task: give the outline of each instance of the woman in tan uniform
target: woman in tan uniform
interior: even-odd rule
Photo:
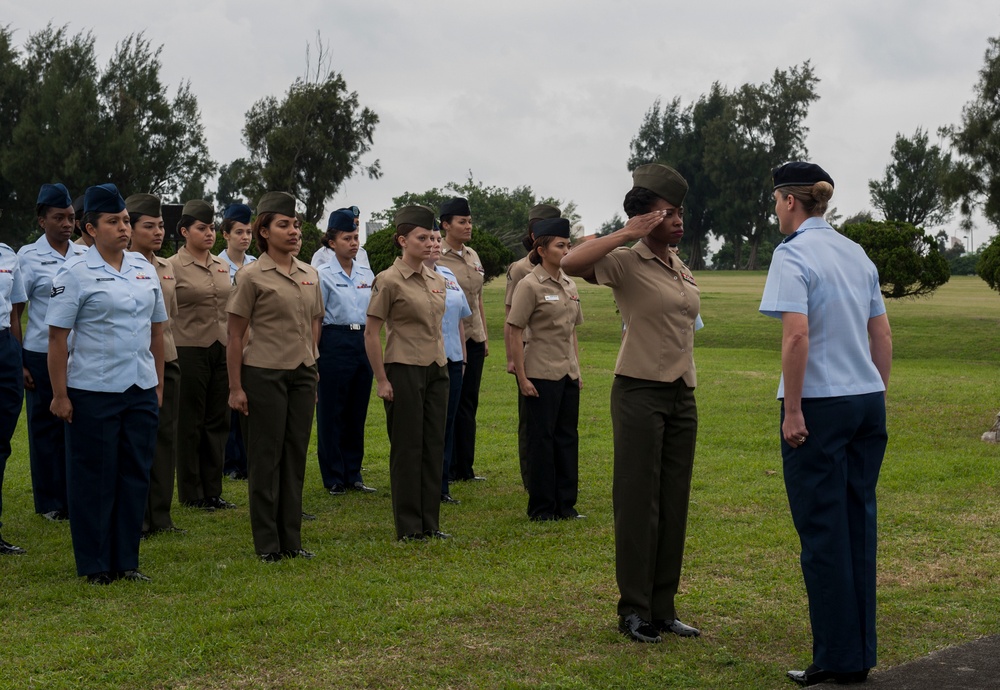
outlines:
[[[456,196],[440,206],[440,220],[444,243],[439,264],[448,268],[455,274],[472,310],[472,315],[463,320],[467,356],[461,395],[454,428],[454,450],[450,473],[452,481],[482,480],[474,470],[477,413],[484,361],[488,353],[488,336],[482,298],[485,271],[476,251],[467,245],[472,235],[471,211],[467,200]]]
[[[611,410],[615,450],[613,488],[617,580],[621,596],[618,605],[619,631],[637,642],[661,642],[661,632],[693,638],[699,631],[678,621],[674,603],[681,572],[697,426],[697,412],[694,395],[696,379],[692,354],[694,329],[700,306],[699,290],[690,271],[670,249],[683,237],[683,201],[689,185],[677,171],[660,164],[642,165],[633,172],[633,186],[622,204],[629,220],[623,229],[580,245],[561,260],[565,272],[611,287],[625,326],[611,393]]]
[[[582,517],[575,509],[578,491],[578,425],[581,381],[575,327],[583,321],[576,284],[560,269],[560,261],[570,249],[570,225],[567,219],[557,218],[541,221],[535,225],[533,248],[529,258],[534,268],[516,287],[507,319],[516,377],[524,403],[528,442],[528,515],[533,522]],[[530,336],[524,335],[530,327]]]
[[[504,339],[508,374],[515,374],[512,345],[510,338],[510,328],[505,318],[509,315],[514,291],[518,283],[533,270],[534,266],[530,261],[528,255],[508,265],[506,277]],[[524,409],[524,397],[518,389],[518,448],[521,477],[524,488],[528,491],[527,438],[526,419]],[[561,218],[561,209],[548,204],[539,204],[530,209],[528,217],[528,232],[521,242],[529,253],[533,250],[535,238],[532,229],[539,220]],[[524,336],[529,335],[526,330]]]
[[[252,229],[262,254],[258,260],[238,270],[227,310],[229,314],[228,331],[229,406],[244,416],[244,435],[247,441],[250,514],[255,550],[263,562],[275,562],[287,558],[315,556],[301,547],[302,491],[318,381],[317,346],[324,309],[316,269],[295,258],[301,243],[301,224],[295,216],[295,198],[285,192],[268,192],[261,197]],[[244,351],[242,344],[248,327],[252,333]]]
[[[163,352],[164,366],[162,403],[159,410],[156,449],[150,473],[149,493],[142,528],[143,538],[165,532],[186,532],[174,525],[170,512],[173,494],[176,457],[177,420],[179,401],[180,368],[170,320],[176,318],[177,308],[173,271],[167,259],[155,255],[161,248],[165,233],[160,199],[150,194],[133,194],[125,200],[132,228],[130,250],[141,255],[156,268],[169,321],[163,324]]]
[[[396,534],[399,540],[450,537],[439,530],[439,514],[442,491],[442,474],[449,381],[442,329],[442,321],[446,306],[446,280],[422,263],[432,255],[433,241],[434,212],[425,206],[405,206],[395,213],[395,243],[402,248],[402,256],[374,279],[365,328],[365,347],[377,384],[377,395],[384,401],[390,445],[390,483]],[[386,327],[386,342],[384,356],[379,338],[384,323]]]
[[[169,259],[175,278],[178,312],[172,326],[182,373],[178,425],[177,464],[178,497],[183,505],[210,510],[236,507],[221,497],[225,446],[228,438],[230,417],[227,405],[228,385],[226,366],[226,306],[231,285],[228,264],[210,253],[215,241],[214,208],[204,200],[191,200],[184,205],[178,229],[186,241],[177,254]]]

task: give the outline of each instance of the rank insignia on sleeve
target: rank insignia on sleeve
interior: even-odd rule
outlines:
[[[65,291],[65,286],[53,286],[50,293],[50,297],[55,297],[61,294]]]

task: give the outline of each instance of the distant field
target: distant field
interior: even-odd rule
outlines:
[[[0,558],[0,688],[589,688],[787,688],[784,670],[809,664],[811,649],[805,594],[798,566],[798,547],[784,495],[777,432],[780,324],[756,313],[764,274],[707,272],[699,275],[705,329],[696,334],[700,427],[679,615],[704,631],[700,640],[667,639],[662,645],[635,645],[616,633],[611,494],[612,446],[608,402],[620,328],[610,290],[580,284],[586,322],[579,330],[583,371],[579,510],[589,518],[571,523],[529,523],[517,468],[515,382],[505,373],[502,343],[503,284],[495,280],[485,291],[492,345],[483,384],[477,469],[489,481],[454,485],[453,494],[463,505],[442,507],[442,528],[456,537],[444,543],[395,543],[388,490],[387,445],[381,402],[371,396],[365,480],[380,492],[332,498],[323,491],[313,451],[308,468],[304,508],[319,518],[304,524],[303,541],[317,558],[263,565],[254,558],[247,511],[246,484],[226,480],[224,495],[240,509],[209,514],[176,506],[173,519],[188,535],[156,537],[142,545],[141,567],[155,582],[92,588],[75,577],[68,527],[33,515],[23,417],[4,484],[4,537],[30,550],[28,556]],[[938,648],[1000,631],[1000,494],[997,469],[1000,447],[979,442],[1000,407],[1000,297],[977,278],[955,277],[932,298],[888,304],[896,351],[889,397],[890,444],[880,483],[879,669],[898,664]]]

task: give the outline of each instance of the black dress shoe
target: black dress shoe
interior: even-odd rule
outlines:
[[[587,516],[574,511],[574,512],[558,516],[559,519],[568,520],[581,519],[585,519]]]
[[[439,539],[449,539],[453,536],[449,533],[445,533],[439,530],[427,530],[424,534],[428,537]]]
[[[208,498],[204,501],[216,509],[233,509],[238,508],[236,504],[227,501],[219,496]]]
[[[26,553],[26,550],[15,545],[11,544],[0,537],[0,555],[22,555]]]
[[[461,501],[453,498],[450,494],[442,494],[441,499],[441,504],[445,504],[460,505]]]
[[[69,517],[67,512],[62,510],[55,510],[44,513],[40,515],[47,520],[56,522],[68,520]]]
[[[681,637],[696,637],[700,636],[700,630],[691,626],[684,624],[676,618],[672,620],[655,619],[651,622],[656,629],[662,633],[668,632]]]
[[[137,569],[131,569],[117,573],[116,579],[138,582],[151,582],[153,579],[147,576]]]
[[[815,685],[829,681],[833,681],[838,684],[849,684],[862,683],[866,681],[870,669],[865,669],[853,672],[838,672],[826,671],[813,664],[803,671],[791,670],[786,673],[787,677],[801,686],[805,687]]]
[[[262,562],[267,563],[274,563],[278,562],[282,560],[282,554],[278,552],[259,554],[259,558]]]
[[[315,521],[317,518],[317,516],[303,511],[301,514],[302,520],[309,521]]]
[[[474,481],[485,481],[487,477],[479,476],[473,476],[469,478],[469,480]]]
[[[377,489],[367,486],[363,482],[359,481],[348,486],[349,490],[365,493],[373,493],[377,492]]]
[[[109,585],[114,582],[115,578],[110,572],[101,572],[87,575],[88,584],[100,586],[101,585]]]
[[[288,550],[281,553],[280,555],[285,558],[295,558],[300,557],[306,559],[311,559],[315,557],[315,554],[306,550],[300,548],[295,550]]]
[[[328,488],[328,493],[333,496],[338,496],[346,494],[346,490],[343,484],[336,484]]]
[[[398,538],[398,541],[408,542],[411,541],[421,541],[426,539],[425,534],[421,533],[414,533],[410,534],[406,534]]]
[[[621,633],[636,642],[651,643],[660,643],[662,640],[658,630],[650,623],[633,613],[627,616],[619,616],[619,621],[618,628]]]

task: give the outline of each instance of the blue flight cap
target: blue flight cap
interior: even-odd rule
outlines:
[[[355,230],[355,215],[351,209],[339,209],[331,213],[326,230],[349,231]]]
[[[240,223],[249,224],[251,220],[252,211],[248,205],[240,203],[234,203],[225,208],[223,220],[233,220]]]
[[[125,210],[126,206],[125,202],[115,185],[111,183],[101,184],[87,188],[85,195],[84,208],[85,213],[118,213]]]
[[[41,185],[38,195],[36,204],[40,206],[46,206],[63,209],[73,206],[73,202],[66,187],[60,183],[54,184],[45,184]]]

